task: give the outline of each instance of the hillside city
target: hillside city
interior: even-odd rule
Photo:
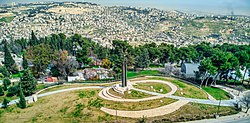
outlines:
[[[205,41],[214,44],[232,43],[235,44],[249,44],[249,33],[250,21],[249,17],[243,16],[225,16],[189,14],[176,11],[167,11],[151,8],[140,8],[117,6],[109,7],[88,3],[66,3],[44,3],[19,4],[15,4],[9,7],[8,5],[0,7],[0,17],[11,16],[13,20],[8,23],[0,21],[0,40],[4,39],[12,39],[29,38],[29,31],[33,30],[37,33],[38,37],[43,37],[55,33],[64,33],[68,36],[77,33],[82,35],[85,37],[93,39],[101,44],[110,46],[112,40],[116,39],[129,41],[131,45],[136,45],[147,42],[154,42],[159,44],[163,42],[177,46],[183,46],[200,43]]]
[[[192,14],[174,10],[169,11],[152,8],[144,8],[125,6],[106,6],[84,2],[52,2],[14,3],[8,4],[0,4],[0,123],[65,123],[141,123],[167,123],[177,122],[200,123],[242,123],[248,123],[250,119],[250,30],[250,16],[222,15],[210,15]]]

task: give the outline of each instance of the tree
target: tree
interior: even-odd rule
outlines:
[[[199,68],[199,72],[203,75],[203,79],[202,79],[200,87],[201,87],[204,82],[204,81],[207,77],[207,80],[205,84],[206,87],[207,85],[208,79],[213,75],[216,73],[217,69],[215,66],[214,67],[210,58],[205,58],[202,62],[201,60],[200,66],[197,68]]]
[[[23,93],[22,89],[20,89],[19,100],[18,106],[23,109],[26,108],[26,102],[25,97]]]
[[[246,109],[246,113],[245,111],[246,114],[250,108],[250,93],[248,93],[245,95],[244,96],[240,101]]]
[[[38,44],[38,40],[33,30],[32,29],[31,36],[29,43],[29,46],[33,46]]]
[[[29,96],[35,92],[37,83],[36,79],[34,78],[32,74],[29,70],[25,70],[23,76],[21,78],[19,83],[21,88],[22,88],[22,90],[25,96]]]
[[[11,83],[11,81],[7,78],[6,77],[3,81],[4,88],[5,92],[8,88],[8,87]]]
[[[6,98],[4,98],[2,105],[3,108],[7,108],[10,101]]]
[[[55,58],[55,53],[48,45],[44,44],[40,44],[32,47],[29,47],[27,50],[27,59],[29,59],[32,63],[34,66],[32,68],[34,74],[35,72],[35,75],[40,76],[40,73],[43,73],[48,66]]]
[[[22,65],[23,69],[28,69],[28,62],[26,58],[25,59],[25,54],[23,54],[23,60]]]
[[[81,50],[77,50],[76,57],[77,61],[81,64],[80,67],[82,67],[84,65],[85,66],[90,64],[92,60],[93,59],[89,58],[89,49],[87,47],[83,47]]]
[[[3,96],[4,95],[4,91],[2,87],[0,85],[0,96]]]
[[[102,60],[102,66],[105,68],[110,69],[112,65],[112,63],[106,58]]]
[[[4,77],[9,77],[10,75],[10,74],[6,67],[4,66],[3,65],[0,69],[0,73],[2,73]]]
[[[7,92],[6,96],[11,97],[17,95],[18,95],[20,89],[19,85],[13,85],[15,86],[10,86],[8,89],[8,94]]]
[[[148,67],[150,62],[149,61],[149,55],[148,50],[144,48],[138,57],[137,56],[136,63],[136,67],[143,68],[143,69],[147,67]]]
[[[8,71],[9,70],[10,70],[15,63],[14,59],[12,57],[8,47],[7,41],[4,41],[4,64]]]

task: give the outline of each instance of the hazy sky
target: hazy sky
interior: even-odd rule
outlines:
[[[236,14],[240,14],[249,15],[250,17],[250,0],[0,0],[0,4],[15,2],[20,3],[28,2],[55,1],[73,1],[90,2],[99,4],[107,6],[112,6],[116,5],[121,6],[129,6],[146,7],[150,7],[162,9],[167,9],[180,10],[194,12],[196,11],[199,12],[222,14],[230,14],[232,10]]]

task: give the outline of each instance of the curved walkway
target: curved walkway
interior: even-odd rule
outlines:
[[[111,87],[108,87],[101,90],[98,94],[98,96],[99,96],[104,99],[113,101],[122,102],[136,102],[152,100],[161,98],[174,94],[177,90],[178,89],[177,86],[169,82],[160,80],[145,80],[141,81],[135,81],[132,83],[153,82],[167,84],[171,89],[171,91],[169,93],[165,94],[161,94],[152,92],[149,94],[154,95],[156,96],[150,97],[139,99],[128,99],[120,98],[116,96],[109,93],[109,89],[111,89]],[[133,88],[130,89],[135,90],[143,92],[144,90]],[[147,90],[146,92],[148,92]]]
[[[128,111],[118,110],[110,109],[103,107],[102,106],[101,110],[111,115],[115,115],[123,117],[138,118],[140,118],[144,116],[145,117],[152,117],[165,115],[173,112],[177,110],[181,107],[187,104],[188,102],[189,101],[180,100],[179,101],[172,103],[171,104],[156,108],[146,110],[134,111]]]
[[[154,95],[163,96],[169,98],[180,100],[185,100],[191,102],[205,104],[215,105],[219,105],[219,100],[214,100],[202,99],[198,99],[183,97],[171,95],[168,95],[164,96],[164,95],[159,93],[153,92],[148,91],[139,89],[135,89],[135,90],[149,94]],[[221,106],[235,106],[236,100],[232,99],[233,100],[221,100]]]

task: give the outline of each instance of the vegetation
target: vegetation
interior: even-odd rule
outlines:
[[[199,120],[203,119],[214,118],[214,116],[217,112],[218,106],[213,105],[209,105],[193,103],[189,103],[189,104],[183,106],[178,110],[177,111],[166,115],[153,118],[148,119],[150,123],[151,122],[183,122],[195,120]],[[218,112],[220,116],[235,114],[239,112],[240,111],[233,107],[222,107],[224,106],[220,107],[219,112]]]
[[[15,63],[15,62],[12,57],[8,46],[8,42],[6,41],[2,42],[4,43],[4,66],[8,69],[6,70],[11,70],[13,66]]]
[[[97,95],[100,90],[92,89],[89,90],[75,91],[60,93],[53,95],[40,98],[36,103],[30,104],[27,108],[23,109],[18,108],[14,105],[9,107],[5,109],[0,109],[0,121],[5,122],[10,122],[9,118],[13,122],[66,122],[115,122],[117,117],[106,114],[98,108],[89,105],[89,100],[97,100]],[[184,121],[198,119],[209,118],[213,118],[217,111],[217,106],[197,104],[193,103],[188,104],[182,107],[177,111],[170,114],[158,117],[147,119],[147,122],[156,121]],[[123,102],[121,106],[118,102],[117,105],[117,109],[131,109],[131,111],[133,106],[138,110],[158,107],[158,106],[167,104],[174,100],[166,98],[162,98],[162,99],[143,102],[140,102],[140,104],[132,103],[124,104]],[[238,112],[235,108],[231,107],[220,107],[219,114],[224,115],[234,114]],[[102,103],[106,108],[116,109],[116,104],[115,102],[103,100],[102,102],[96,103],[97,104]],[[134,122],[138,122],[138,119],[135,119],[118,117],[118,122],[127,122],[131,123]],[[91,91],[95,91],[95,95],[90,98],[85,97],[81,99],[78,95],[83,92],[87,94],[87,95],[91,95]],[[160,101],[161,100],[164,102],[160,103]],[[60,100],[62,101],[55,101]],[[24,117],[26,118],[19,118]]]
[[[156,83],[147,82],[143,83],[135,83],[137,84],[133,86],[136,88],[141,89],[149,91],[153,91],[152,92],[154,91],[158,93],[162,93],[165,94],[171,91],[171,89],[168,85],[160,83]]]
[[[176,100],[168,98],[162,98],[158,99],[152,100],[140,102],[125,102],[127,103],[121,102],[116,102],[105,100],[103,100],[104,106],[105,107],[110,109],[125,110],[133,111],[144,110],[155,108],[170,104],[176,101]]]
[[[1,85],[0,88],[0,96],[3,96],[4,95],[4,91]]]
[[[7,108],[10,101],[6,98],[5,97],[2,103],[2,107],[4,108]]]
[[[126,91],[124,94],[119,94],[121,93],[116,92],[112,89],[110,89],[109,92],[114,95],[117,96],[127,99],[138,99],[142,98],[151,97],[152,95],[137,91],[133,90]]]
[[[160,72],[156,70],[145,70],[137,72],[129,71],[128,70],[127,76],[128,78],[132,78],[146,76],[155,76],[160,75]]]
[[[4,88],[2,88],[6,91],[8,88],[8,87],[11,83],[11,81],[7,78],[6,77],[3,81],[3,84]]]
[[[228,93],[221,89],[213,87],[205,87],[201,88],[203,89],[207,92],[213,97],[217,100],[221,100],[219,99],[225,100],[230,99]]]
[[[206,93],[201,89],[199,89],[199,88],[192,85],[186,83],[180,80],[170,78],[154,77],[153,78],[149,78],[151,79],[162,80],[171,82],[177,86],[179,88],[174,95],[179,96],[190,98],[206,99],[208,99],[208,97]]]
[[[4,22],[9,23],[16,17],[14,16],[10,16],[8,17],[4,17],[0,18],[0,22]]]
[[[26,108],[26,102],[25,97],[22,90],[21,88],[19,96],[19,101],[18,106],[23,109]]]
[[[25,96],[29,96],[33,94],[34,92],[35,94],[37,82],[35,78],[34,78],[32,74],[29,70],[25,70],[24,74],[23,75],[20,80],[20,84],[19,82],[21,88],[22,88],[23,93]]]

